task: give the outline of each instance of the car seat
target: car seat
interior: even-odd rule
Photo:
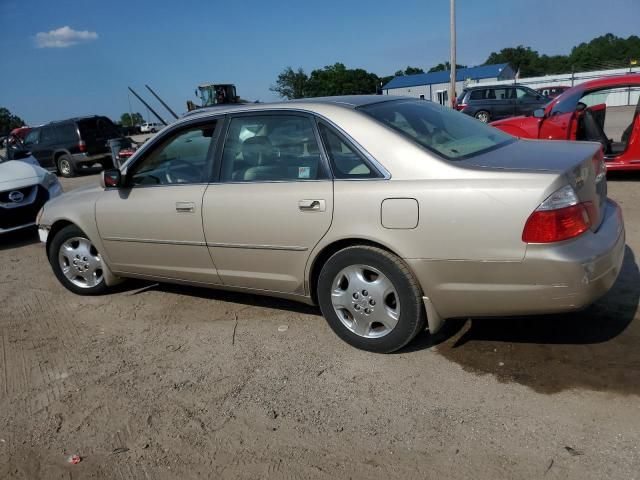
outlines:
[[[583,114],[584,136],[583,140],[599,142],[603,145],[604,154],[610,153],[611,149],[611,143],[601,126],[595,119],[593,113],[587,108]]]
[[[242,156],[248,167],[241,176],[241,180],[248,181],[279,180],[283,179],[286,175],[286,169],[280,165],[275,155],[275,151],[269,139],[265,136],[254,136],[244,141],[242,145]]]

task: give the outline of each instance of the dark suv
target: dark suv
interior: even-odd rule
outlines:
[[[517,85],[485,86],[466,87],[456,100],[456,109],[476,118],[484,123],[517,115],[527,115],[547,104],[551,99],[527,87],[515,84]]]
[[[108,140],[120,137],[120,133],[109,118],[102,116],[91,116],[53,122],[42,126],[33,128],[24,139],[24,147],[30,151],[43,168],[55,171],[66,177],[74,176],[81,166],[90,166],[98,162],[105,168],[109,168],[112,164],[111,154],[107,144]]]

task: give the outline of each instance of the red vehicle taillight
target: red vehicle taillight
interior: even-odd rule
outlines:
[[[462,111],[463,109],[467,107],[467,104],[461,103],[463,104],[456,104],[456,106],[455,106],[458,111]]]
[[[529,217],[525,225],[522,236],[522,240],[527,243],[552,243],[574,238],[589,230],[592,224],[591,215],[593,208],[590,202],[579,203],[577,195],[571,186],[567,185],[555,192],[540,205]]]
[[[78,148],[80,152],[86,152],[86,143],[82,140],[80,140],[78,144]]]

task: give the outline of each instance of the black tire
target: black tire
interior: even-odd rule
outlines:
[[[75,176],[76,170],[72,159],[70,155],[66,154],[63,154],[58,157],[57,162],[57,168],[59,173],[64,177],[70,178]]]
[[[489,112],[485,110],[481,110],[477,112],[476,112],[474,116],[475,118],[484,123],[489,123],[491,119],[491,116]]]
[[[319,276],[317,296],[320,308],[325,318],[334,332],[346,342],[357,348],[378,353],[389,353],[400,349],[409,343],[418,333],[426,328],[426,315],[422,299],[422,292],[416,280],[406,264],[397,256],[380,248],[368,246],[352,246],[339,251],[330,257],[323,266]],[[376,269],[390,280],[399,298],[399,314],[397,323],[393,329],[382,337],[370,338],[356,334],[348,328],[338,316],[332,302],[333,283],[343,269],[354,265],[366,265]],[[384,308],[381,304],[378,308]]]
[[[80,230],[76,225],[69,225],[56,233],[50,244],[48,254],[48,259],[55,275],[63,286],[72,292],[81,295],[100,295],[105,293],[108,289],[103,275],[101,280],[97,285],[90,287],[80,287],[75,284],[65,276],[60,265],[59,256],[59,252],[62,245],[69,240],[77,237],[89,240],[85,233]]]

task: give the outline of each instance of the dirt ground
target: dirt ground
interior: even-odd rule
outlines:
[[[285,478],[369,479],[384,478],[523,478],[640,479],[640,325],[637,312],[640,294],[640,275],[635,257],[640,248],[640,175],[617,175],[609,180],[610,196],[622,204],[629,236],[623,273],[610,294],[581,314],[504,320],[451,321],[435,339],[425,333],[399,354],[377,355],[356,350],[341,342],[330,330],[317,309],[282,300],[192,288],[131,282],[107,296],[88,298],[73,295],[57,283],[33,231],[0,238],[0,478]],[[95,174],[64,182],[66,189],[97,181]],[[70,454],[79,454],[83,460],[75,466],[66,461]]]

